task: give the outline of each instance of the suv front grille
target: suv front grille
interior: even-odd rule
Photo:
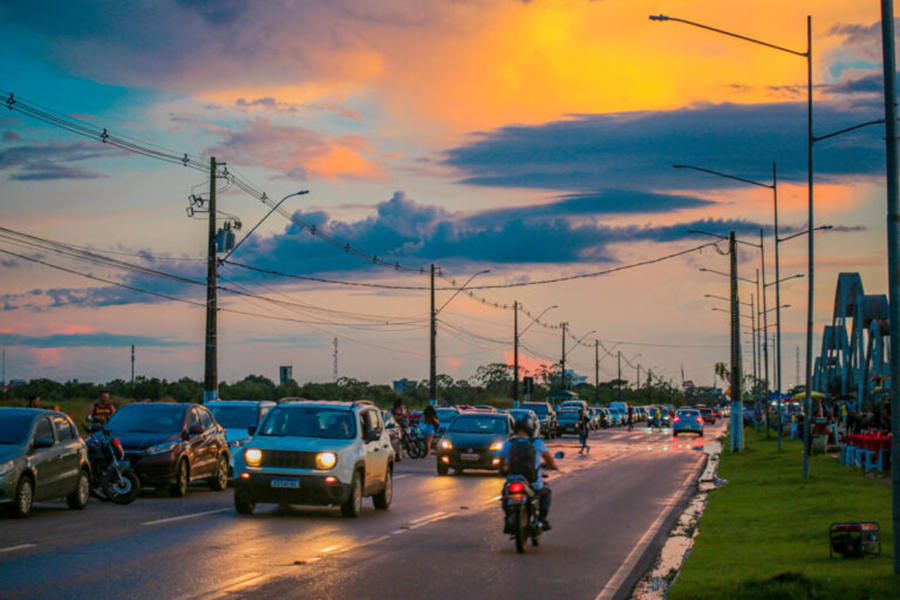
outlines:
[[[316,468],[316,452],[296,451],[270,450],[263,450],[260,467],[285,468],[312,469]]]

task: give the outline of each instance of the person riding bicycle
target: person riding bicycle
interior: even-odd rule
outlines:
[[[548,485],[543,481],[542,472],[544,464],[549,470],[559,470],[552,455],[543,440],[534,436],[537,430],[537,423],[535,417],[531,414],[526,414],[516,420],[514,425],[515,437],[505,442],[500,453],[501,463],[500,467],[501,473],[508,473],[513,444],[531,444],[534,448],[536,479],[531,484],[532,489],[536,492],[539,498],[539,519],[544,531],[549,531],[551,527],[548,520],[552,494]]]

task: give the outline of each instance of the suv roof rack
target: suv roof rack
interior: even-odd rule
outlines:
[[[354,408],[360,406],[375,406],[374,402],[370,400],[355,400],[354,402],[353,400],[351,407]]]

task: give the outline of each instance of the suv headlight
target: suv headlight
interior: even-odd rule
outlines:
[[[255,467],[259,466],[261,462],[262,454],[261,450],[253,448],[244,450],[244,461],[247,466]]]
[[[337,457],[335,453],[329,452],[322,452],[316,455],[316,468],[320,470],[330,470],[336,465]]]
[[[177,441],[172,441],[149,447],[145,450],[145,454],[160,454],[168,452],[175,448],[179,442]]]
[[[442,439],[440,443],[440,448],[446,450],[452,450],[453,446],[451,441],[447,439]]]
[[[504,442],[499,441],[494,443],[490,446],[490,451],[497,452],[501,451],[503,447]]]

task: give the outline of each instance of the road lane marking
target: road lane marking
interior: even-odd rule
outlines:
[[[320,553],[324,554],[325,553],[331,552],[341,547],[338,545],[333,545],[320,550]]]
[[[257,576],[219,590],[213,598],[220,598],[235,592],[245,589],[249,587],[256,586],[275,577],[275,574],[257,575]]]
[[[685,489],[699,472],[702,465],[702,460],[691,472],[684,482],[667,500],[663,505],[660,513],[597,596],[594,600],[612,600],[632,571],[648,546],[653,540],[675,504],[683,495]]]
[[[445,512],[438,512],[427,516],[411,521],[411,524],[414,525],[422,522],[427,521],[436,517],[446,514]]]
[[[411,474],[399,474],[401,475],[396,475],[392,478],[395,480],[403,479],[404,478],[410,477],[413,475]]]
[[[430,520],[421,522],[412,526],[408,529],[414,529],[436,522],[456,516],[456,513],[442,513],[441,515],[434,518]]]
[[[0,548],[0,553],[12,552],[29,548],[36,547],[36,544],[28,543],[8,547],[4,548]]]
[[[227,581],[220,585],[219,587],[212,590],[187,595],[176,598],[175,600],[197,600],[197,599],[209,597],[210,594],[214,594],[221,591],[229,588],[234,585],[237,585],[248,580],[253,579],[261,575],[259,572],[250,572]]]
[[[223,512],[233,510],[229,508],[223,508],[221,509],[184,515],[151,521],[142,523],[142,525],[153,525],[184,520]]]

